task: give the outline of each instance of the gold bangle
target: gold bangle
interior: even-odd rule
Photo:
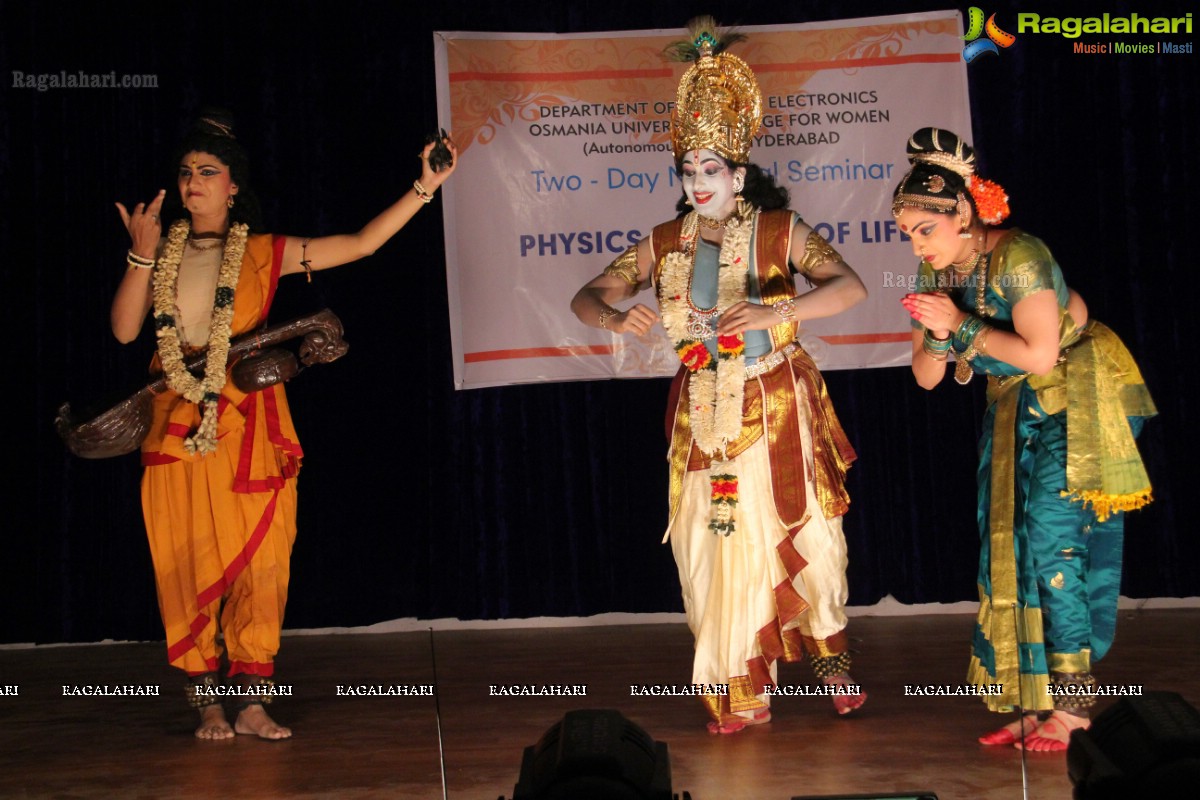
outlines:
[[[973,342],[974,349],[976,350],[977,354],[986,355],[987,351],[986,345],[989,334],[993,331],[993,327],[985,325],[976,336]]]
[[[608,330],[608,321],[620,313],[618,310],[610,307],[606,307],[599,312],[599,327]]]

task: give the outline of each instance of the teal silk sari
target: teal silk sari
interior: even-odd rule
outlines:
[[[1015,229],[1006,232],[989,257],[984,299],[987,322],[998,330],[1013,331],[1012,310],[1020,300],[1038,291],[1054,290],[1059,308],[1061,358],[1050,375],[1035,376],[983,354],[972,359],[972,371],[988,375],[988,408],[983,425],[978,473],[978,521],[981,539],[978,584],[980,603],[967,680],[988,690],[982,696],[995,711],[1052,709],[1049,672],[1090,673],[1092,661],[1102,659],[1114,640],[1123,540],[1123,513],[1150,501],[1150,484],[1134,442],[1144,419],[1157,413],[1131,356],[1113,332],[1096,321],[1078,329],[1067,310],[1069,293],[1059,267],[1041,240]],[[975,275],[943,288],[963,310],[978,314]],[[922,291],[937,290],[938,277],[926,262],[918,272],[918,285]]]

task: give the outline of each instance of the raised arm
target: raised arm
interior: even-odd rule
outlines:
[[[571,302],[571,310],[584,324],[620,333],[646,334],[659,318],[654,311],[640,303],[623,312],[618,311],[610,305],[634,296],[648,284],[652,258],[648,237],[627,250],[599,275],[590,281],[576,293]]]
[[[115,204],[132,241],[126,272],[116,292],[110,311],[110,323],[113,334],[122,344],[132,342],[138,335],[152,304],[152,286],[151,279],[156,251],[161,235],[160,211],[165,195],[165,190],[161,190],[149,203],[139,203],[129,212],[121,202]]]
[[[305,260],[310,270],[328,269],[355,261],[372,254],[407,224],[449,177],[457,166],[458,154],[453,143],[448,137],[445,142],[453,158],[452,163],[439,172],[434,172],[429,163],[429,156],[435,144],[426,145],[420,154],[422,168],[421,175],[417,182],[426,193],[423,198],[416,185],[356,233],[327,236],[307,239],[291,236],[286,237],[281,274],[289,274],[306,271]]]

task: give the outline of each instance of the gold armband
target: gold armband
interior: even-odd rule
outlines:
[[[619,278],[636,290],[640,283],[639,276],[637,246],[633,245],[628,248],[602,271],[606,275],[613,276]]]
[[[836,250],[815,231],[810,231],[805,242],[803,255],[799,263],[795,265],[798,272],[806,275],[819,265],[828,262],[842,262],[842,258]]]

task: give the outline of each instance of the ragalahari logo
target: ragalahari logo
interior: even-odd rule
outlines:
[[[968,64],[976,58],[987,53],[999,55],[999,48],[1009,48],[1015,41],[1017,37],[1000,29],[995,20],[995,13],[988,17],[985,24],[984,13],[981,8],[972,6],[968,13],[968,32],[962,37],[968,43],[963,50],[964,59]],[[980,38],[985,32],[988,37],[984,39]]]

